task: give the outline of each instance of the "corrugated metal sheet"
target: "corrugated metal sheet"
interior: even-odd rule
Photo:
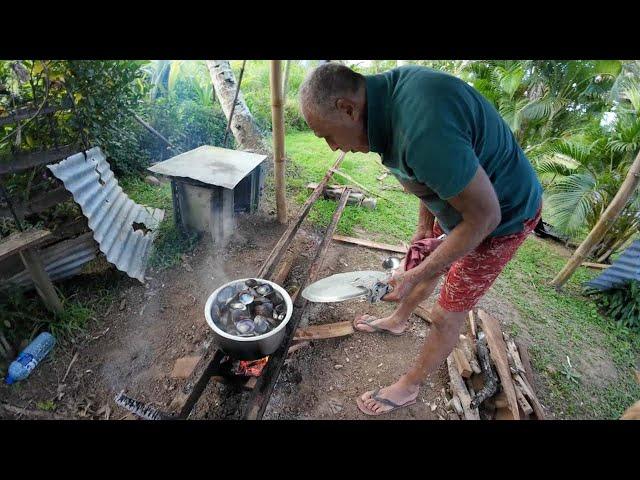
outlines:
[[[89,232],[78,237],[60,242],[45,248],[38,250],[46,271],[53,281],[59,280],[79,274],[85,264],[96,258],[98,249],[91,232]],[[26,269],[21,272],[3,281],[3,285],[7,285],[11,284],[22,287],[28,287],[33,288],[33,283],[29,273]]]
[[[52,173],[64,183],[66,189],[71,192],[75,201],[79,204],[97,243],[109,262],[130,276],[144,283],[144,274],[153,241],[157,234],[157,229],[164,215],[164,210],[138,205],[123,192],[99,147],[95,147],[84,153],[80,152],[56,164],[48,166]],[[142,224],[151,231],[134,229],[134,223]]]
[[[632,280],[636,280],[640,281],[640,240],[636,240],[633,244],[629,246],[617,260],[610,267],[605,270],[597,277],[586,283],[586,285],[597,289],[601,291],[607,290]]]

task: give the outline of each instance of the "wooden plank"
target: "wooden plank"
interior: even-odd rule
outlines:
[[[42,243],[51,235],[51,231],[36,229],[27,231],[14,233],[5,238],[0,241],[0,260]]]
[[[272,278],[271,281],[279,285],[281,285],[285,282],[297,256],[292,253],[286,257],[281,263],[280,266]]]
[[[334,235],[333,239],[340,242],[349,243],[367,247],[370,248],[394,252],[406,254],[407,250],[405,247],[375,242],[367,240],[350,237],[343,236],[339,235]]]
[[[451,353],[446,359],[449,374],[452,393],[459,398],[464,414],[466,420],[480,420],[478,409],[470,408],[471,398],[463,379],[460,375],[455,365],[455,361]]]
[[[34,167],[58,162],[59,161],[81,151],[81,147],[77,145],[67,145],[44,151],[31,152],[16,154],[6,154],[0,155],[0,174],[16,173]]]
[[[60,314],[63,310],[62,304],[52,283],[51,280],[45,270],[37,251],[30,249],[26,249],[19,253],[36,287],[36,290],[43,300],[48,309],[55,313]]]
[[[249,420],[261,419],[267,406],[274,387],[285,360],[295,332],[308,302],[303,299],[299,308],[295,312],[286,327],[285,339],[275,353],[271,355],[267,364],[253,391],[246,408],[243,418]],[[301,286],[300,291],[308,285],[316,280],[320,272],[333,235],[347,202],[350,193],[350,189],[345,189],[320,245],[316,256]]]
[[[70,199],[72,199],[72,194],[63,187],[59,187],[48,192],[42,194],[30,200],[25,204],[14,206],[14,209],[18,217],[23,218],[26,216],[42,212],[52,207]],[[9,208],[2,208],[0,211],[0,217],[13,218]]]
[[[518,353],[518,351],[514,341],[511,338],[506,341],[507,348],[514,363],[514,366],[519,373],[525,373],[525,369]]]
[[[471,333],[474,340],[478,339],[477,338],[476,326],[473,312],[474,311],[470,310],[468,316],[469,314],[469,320]]]
[[[475,347],[471,339],[466,336],[461,334],[459,337],[458,347],[463,351],[468,362],[470,366],[474,373],[479,374],[482,372],[481,368],[478,362],[476,354]]]
[[[520,387],[516,385],[515,391],[516,389],[516,395],[518,403],[522,410],[526,415],[531,415],[529,414],[533,413],[533,409],[529,403],[524,396]]]
[[[417,306],[413,313],[424,320],[429,323],[433,323],[430,317],[430,311],[426,304],[422,303]]]
[[[519,419],[518,404],[507,357],[507,350],[500,327],[498,320],[493,317],[483,310],[478,310],[478,316],[482,323],[482,329],[486,336],[491,358],[494,362],[504,391],[506,393],[512,415],[514,420]]]
[[[458,348],[454,348],[452,352],[458,371],[463,378],[470,378],[473,372],[467,359],[464,353]]]
[[[601,269],[605,269],[609,268],[612,264],[606,264],[587,262],[582,262],[582,266],[590,268]]]
[[[493,397],[494,404],[496,408],[507,408],[508,406],[508,401],[506,395],[504,391],[501,391]]]
[[[289,225],[263,264],[257,275],[260,278],[266,278],[272,274],[272,270],[286,252],[288,247],[301,224],[306,217],[315,201],[320,197],[325,186],[333,174],[332,169],[337,168],[347,154],[343,152],[338,158],[331,169],[328,170],[323,179],[301,208],[296,217]]]
[[[293,341],[297,341],[316,340],[332,338],[350,335],[354,333],[353,323],[349,321],[343,321],[345,322],[340,322],[318,325],[314,325],[304,328],[298,328],[295,333]]]
[[[527,379],[523,377],[519,374],[515,374],[514,378],[522,390],[523,394],[528,398],[535,414],[538,420],[544,420],[545,418],[544,411],[542,406],[536,396],[531,385],[528,383]]]
[[[521,360],[525,371],[525,375],[530,385],[534,385],[534,379],[533,372],[529,355],[526,345],[521,343],[516,340],[515,343],[518,350],[519,354]]]

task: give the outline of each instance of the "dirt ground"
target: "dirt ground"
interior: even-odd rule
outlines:
[[[115,302],[98,315],[98,321],[73,348],[59,348],[25,381],[12,386],[0,385],[0,399],[8,404],[30,410],[25,415],[0,410],[1,418],[115,419],[134,418],[114,402],[114,397],[122,390],[130,396],[166,411],[185,380],[171,376],[177,358],[202,354],[214,339],[202,313],[207,298],[217,286],[232,279],[253,276],[284,230],[270,216],[248,215],[240,218],[237,232],[224,250],[215,250],[205,238],[192,254],[185,256],[182,265],[163,271],[147,270],[147,285],[128,279]],[[265,414],[264,419],[376,419],[361,414],[355,403],[355,397],[367,390],[390,384],[408,368],[427,333],[428,323],[413,315],[410,329],[401,337],[362,333],[340,338],[316,341],[292,354],[286,362]],[[427,379],[415,405],[378,418],[384,419],[418,419],[431,420],[447,418],[442,395],[447,382],[445,365]],[[333,242],[320,276],[351,270],[380,269],[386,252]],[[390,312],[394,306],[385,303],[370,305],[362,301],[354,300],[335,304],[311,305],[303,322],[317,324],[349,320],[364,312],[380,315]],[[211,381],[189,418],[202,419],[237,418],[239,412],[238,395],[228,395],[228,387]],[[285,287],[293,287],[307,268],[319,234],[303,227],[294,241],[297,258]],[[502,321],[518,321],[517,310],[491,293],[479,304]],[[52,402],[56,406],[49,411],[36,407],[43,402]]]

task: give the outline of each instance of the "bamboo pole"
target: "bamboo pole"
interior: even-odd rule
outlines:
[[[619,190],[592,230],[587,237],[580,245],[564,267],[552,281],[551,285],[557,288],[561,288],[566,283],[573,273],[589,254],[594,247],[604,236],[608,230],[618,217],[640,182],[640,153],[639,151],[629,170],[626,177]]]
[[[279,223],[284,224],[287,222],[287,210],[285,192],[285,165],[284,132],[284,123],[282,75],[281,60],[271,60],[271,66],[270,85],[271,89],[272,119],[274,170],[275,180],[276,198],[277,216]]]

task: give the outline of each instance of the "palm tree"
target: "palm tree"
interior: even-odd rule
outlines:
[[[618,190],[635,155],[640,148],[640,105],[639,84],[637,80],[630,83],[621,91],[615,121],[608,127],[601,126],[597,118],[592,120],[582,133],[573,135],[566,139],[554,140],[539,148],[530,156],[546,188],[546,204],[554,227],[566,234],[575,238],[591,230]],[[633,236],[637,234],[640,226],[640,192],[636,192],[629,201],[618,218],[593,253],[599,262],[605,261],[612,253],[618,250]]]

